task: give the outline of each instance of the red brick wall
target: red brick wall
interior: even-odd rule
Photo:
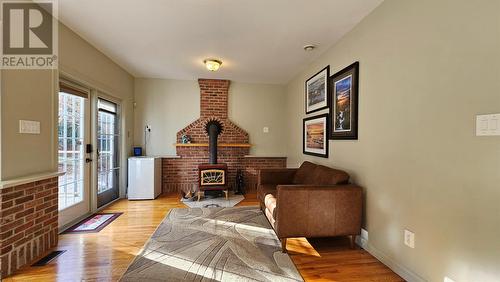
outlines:
[[[21,267],[25,265],[30,264],[36,259],[45,254],[52,248],[57,246],[58,236],[58,177],[52,178],[21,185],[8,188],[0,189],[0,270],[1,268],[0,278],[5,277]]]
[[[261,169],[274,168],[286,168],[286,157],[268,157],[270,158],[262,157],[246,157],[243,164],[244,166],[244,172],[246,188],[246,191],[252,192],[256,192],[258,171]]]
[[[177,142],[181,144],[181,138],[184,134],[188,135],[191,139],[191,143],[208,143],[208,136],[205,129],[207,123],[211,120],[218,120],[223,127],[223,131],[218,137],[218,143],[249,143],[249,137],[248,133],[243,130],[227,119],[221,119],[213,117],[204,119],[201,118],[192,123],[177,133]]]
[[[228,80],[204,79],[199,79],[200,93],[200,114],[201,118],[215,117],[221,119],[226,119],[228,116],[228,93],[230,81]]]
[[[230,81],[226,80],[204,79],[199,79],[200,95],[200,118],[189,125],[177,133],[177,142],[181,143],[181,136],[185,134],[191,137],[191,143],[208,143],[208,137],[205,130],[207,122],[211,120],[218,120],[222,125],[223,129],[222,133],[218,136],[218,143],[249,143],[249,138],[248,133],[233,123],[228,118],[228,94]]]
[[[185,134],[190,137],[192,143],[208,143],[208,136],[205,129],[207,123],[211,120],[218,120],[224,129],[218,137],[218,143],[249,144],[249,134],[228,119],[228,95],[230,80],[199,79],[200,93],[200,118],[177,133],[177,142],[181,143],[181,136]],[[198,164],[208,163],[208,147],[197,146],[199,147],[177,147],[176,151],[179,158],[163,158],[163,191],[167,192],[196,190],[198,185]],[[258,168],[277,168],[286,166],[286,158],[247,158],[250,149],[246,147],[230,147],[218,146],[218,162],[228,164],[227,182],[234,187],[237,169],[243,169],[246,182],[247,191],[255,190],[256,175]]]
[[[228,184],[234,189],[235,179],[237,169],[242,169],[244,174],[245,182],[245,188],[247,192],[255,192],[258,170],[266,168],[286,168],[286,158],[245,157],[247,148],[224,148],[219,148],[219,161],[228,164]],[[208,162],[208,157],[201,157],[197,156],[177,158],[163,158],[163,192],[194,191],[198,188],[198,164]],[[194,147],[199,149],[200,155],[204,153],[208,155],[208,149],[205,147]],[[192,146],[190,151],[193,151]]]

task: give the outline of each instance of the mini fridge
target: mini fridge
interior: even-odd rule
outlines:
[[[128,160],[128,200],[151,200],[156,198],[161,192],[162,181],[161,170],[161,157],[150,157],[144,156],[142,157],[130,157]]]

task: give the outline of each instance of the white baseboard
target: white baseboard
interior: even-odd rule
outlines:
[[[368,239],[368,232],[364,229],[362,229],[361,236],[356,237],[356,243],[362,248],[372,255],[392,270],[397,274],[407,281],[412,282],[426,282],[426,280],[421,277],[401,264],[397,262],[390,258],[381,251],[369,244]]]

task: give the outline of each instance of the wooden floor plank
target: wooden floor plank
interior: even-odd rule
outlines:
[[[124,214],[98,233],[74,234],[62,234],[59,238],[58,250],[68,251],[44,267],[24,267],[14,275],[2,281],[117,281],[125,271],[136,255],[171,208],[182,207],[187,207],[180,202],[177,194],[164,195],[153,201],[137,201],[119,200],[108,207],[102,212],[123,212]],[[287,249],[305,281],[405,281],[363,249],[350,250],[348,238],[307,239],[303,238],[288,239]],[[255,195],[245,195],[245,200],[238,205],[242,206],[259,205]]]

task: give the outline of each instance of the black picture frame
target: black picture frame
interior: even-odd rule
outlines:
[[[327,114],[323,114],[305,118],[303,120],[303,133],[302,137],[303,141],[303,154],[315,156],[319,157],[328,158],[329,154],[329,114],[325,113]],[[314,123],[314,121],[319,121],[322,120],[324,124],[323,129],[322,136],[319,140],[323,142],[323,150],[316,148],[312,148],[307,146],[308,141],[307,140],[307,132],[306,125],[310,125]]]
[[[329,120],[330,127],[329,131],[331,140],[358,140],[358,113],[359,95],[358,91],[359,87],[359,62],[355,62],[331,76],[329,81],[331,92],[330,103],[330,122]]]
[[[329,106],[330,87],[329,84],[330,70],[330,66],[328,65],[305,81],[305,110],[306,114],[308,114],[322,110],[328,108]],[[324,96],[324,100],[311,105],[309,105],[309,97],[312,93],[310,92],[309,85],[313,83],[315,79],[316,80],[321,78],[323,75],[324,77],[323,81],[324,85],[323,89],[325,90]]]

